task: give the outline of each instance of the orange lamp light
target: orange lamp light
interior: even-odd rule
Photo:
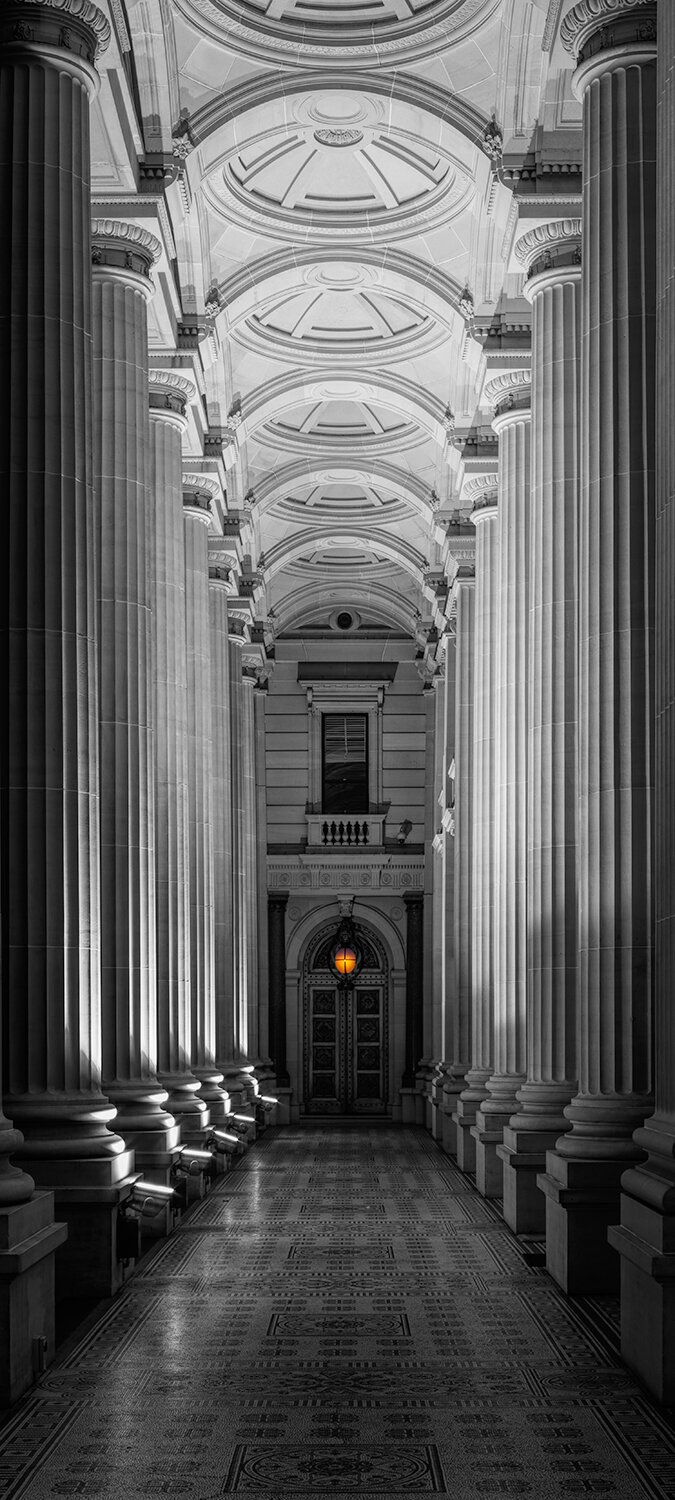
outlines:
[[[357,963],[357,956],[353,949],[349,947],[344,946],[337,949],[334,958],[335,967],[341,975],[350,975],[354,970]]]

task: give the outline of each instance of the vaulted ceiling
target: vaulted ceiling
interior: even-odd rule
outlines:
[[[464,486],[480,468],[470,455],[490,453],[490,414],[482,394],[486,375],[526,356],[529,315],[513,243],[523,228],[562,214],[578,189],[579,110],[570,89],[571,61],[559,43],[558,24],[568,0],[128,0],[109,0],[115,35],[93,121],[94,196],[146,221],[164,213],[163,257],[154,272],[157,291],[150,314],[151,351],[156,364],[176,345],[175,320],[191,318],[210,334],[201,395],[207,428],[224,434],[228,514],[239,519],[245,565],[256,581],[256,613],[267,635],[320,620],[342,603],[358,605],[363,621],[407,630],[422,642],[439,619],[438,575],[448,568],[447,522],[471,507]],[[204,448],[197,415],[189,439],[197,456]]]

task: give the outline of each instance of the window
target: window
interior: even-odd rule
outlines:
[[[369,806],[368,751],[368,714],[323,714],[322,719],[322,812],[332,814],[366,812]]]

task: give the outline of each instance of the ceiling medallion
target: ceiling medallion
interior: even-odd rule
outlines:
[[[356,145],[363,140],[363,132],[357,129],[343,129],[331,127],[314,131],[314,138],[319,144],[330,147],[347,147]]]

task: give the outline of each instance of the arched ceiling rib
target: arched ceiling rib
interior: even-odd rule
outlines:
[[[204,380],[209,423],[229,430],[228,506],[246,517],[252,568],[262,558],[256,605],[281,627],[320,616],[325,600],[356,606],[367,595],[377,619],[417,636],[433,615],[433,583],[439,564],[434,511],[453,502],[461,455],[452,442],[454,422],[467,426],[477,419],[485,354],[471,335],[472,309],[491,316],[503,291],[514,224],[511,195],[497,172],[495,154],[504,66],[518,80],[524,108],[500,124],[523,138],[541,86],[542,0],[409,0],[349,0],[169,0],[175,23],[175,75],[168,92],[181,98],[171,131],[180,174],[172,189],[180,281],[187,311],[207,312],[215,324]],[[132,27],[137,32],[146,0],[129,0]],[[150,80],[153,52],[145,47],[142,64]]]

